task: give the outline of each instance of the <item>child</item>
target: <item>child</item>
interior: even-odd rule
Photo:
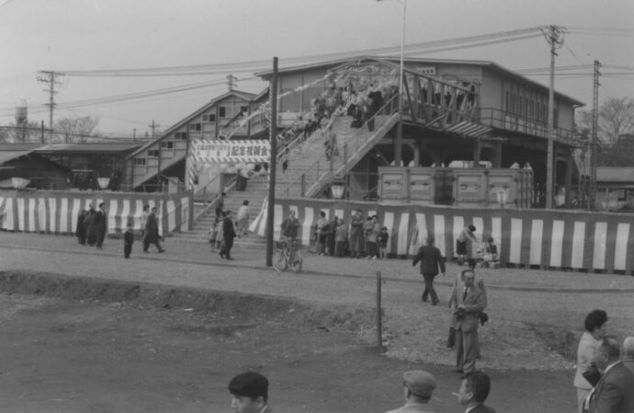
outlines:
[[[388,231],[387,227],[383,226],[380,231],[377,237],[377,241],[379,248],[379,255],[381,259],[385,259],[386,257],[387,248],[387,244],[389,237]]]
[[[127,223],[127,228],[123,235],[124,243],[124,258],[128,259],[131,253],[132,247],[134,240],[134,236],[131,223]]]

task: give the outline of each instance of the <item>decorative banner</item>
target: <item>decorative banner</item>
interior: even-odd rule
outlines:
[[[388,252],[397,256],[409,256],[420,247],[429,233],[434,236],[442,255],[450,259],[455,256],[455,242],[463,228],[468,225],[477,226],[476,236],[479,242],[485,241],[483,235],[491,236],[496,244],[502,264],[509,264],[570,269],[577,270],[634,273],[634,233],[632,218],[629,214],[595,213],[580,211],[477,208],[470,209],[445,206],[426,206],[409,204],[393,205],[377,203],[306,199],[277,199],[274,211],[274,235],[277,240],[282,220],[293,209],[301,224],[298,237],[304,245],[308,245],[319,213],[323,211],[329,216],[336,215],[349,225],[353,211],[360,207],[366,216],[377,215],[379,224],[387,227],[390,235],[387,247]],[[249,229],[261,236],[265,235],[267,202],[265,202]]]
[[[205,164],[216,163],[260,163],[269,162],[270,153],[269,150],[270,145],[268,140],[233,140],[229,141],[223,140],[215,140],[211,141],[207,140],[196,139],[192,140],[191,153],[195,164],[199,167]]]
[[[144,205],[156,206],[160,235],[191,229],[193,210],[193,197],[191,192],[171,194],[155,193],[145,193],[69,191],[0,191],[0,230],[64,234],[71,234],[75,233],[79,213],[91,204],[96,207],[99,203],[104,202],[106,206],[108,235],[125,232],[128,223],[132,223],[133,229],[140,232]]]

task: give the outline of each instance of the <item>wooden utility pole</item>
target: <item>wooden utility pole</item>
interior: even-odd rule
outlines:
[[[56,105],[54,97],[57,92],[54,88],[61,83],[55,78],[61,76],[61,74],[53,71],[40,71],[38,75],[37,80],[44,83],[48,83],[48,89],[43,90],[49,94],[49,103],[44,105],[49,107],[49,144],[52,140],[53,128],[53,117],[54,109]]]
[[[271,267],[273,262],[274,222],[275,196],[276,172],[277,138],[277,92],[278,70],[278,57],[273,57],[273,72],[269,90],[271,106],[270,135],[270,148],[269,177],[269,186],[266,228],[266,266]]]
[[[590,140],[589,163],[590,172],[588,194],[588,209],[590,210],[594,209],[596,198],[596,178],[597,160],[598,138],[598,122],[599,90],[600,62],[596,59],[594,62],[593,85],[593,97],[592,120],[591,136]]]
[[[547,174],[546,191],[546,208],[549,209],[553,207],[554,188],[554,140],[555,136],[554,123],[554,109],[555,111],[554,93],[555,56],[557,56],[556,50],[563,45],[563,40],[562,36],[563,32],[560,26],[552,25],[548,27],[548,32],[543,32],[550,45],[550,74],[549,91],[548,108],[547,155],[546,170]]]

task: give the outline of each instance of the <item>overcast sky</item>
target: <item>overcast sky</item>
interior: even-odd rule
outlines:
[[[135,0],[0,0],[0,126],[14,121],[14,109],[24,98],[29,106],[29,121],[48,121],[46,85],[36,82],[36,71],[156,68],[272,59],[276,55],[284,68],[286,58],[400,45],[403,0]],[[601,78],[600,96],[634,97],[634,0],[407,0],[405,44],[409,44],[520,29],[550,24],[562,25],[570,29],[557,59],[557,65],[590,65],[596,58],[606,65],[630,67],[622,70],[604,70],[619,73]],[[147,78],[63,76],[56,99],[58,104],[160,89],[201,82],[218,83],[214,86],[121,103],[93,105],[55,111],[55,119],[90,115],[100,119],[98,130],[113,135],[131,135],[134,128],[142,135],[154,119],[164,130],[226,90],[223,73],[199,76]],[[510,69],[540,68],[549,65],[548,45],[543,37],[493,45],[416,56],[423,57],[490,60]],[[592,77],[556,79],[556,89],[591,105],[592,97]],[[252,80],[238,80],[238,90],[259,92],[266,85]],[[533,78],[547,85],[547,76]],[[244,79],[253,75],[239,72],[238,77]]]

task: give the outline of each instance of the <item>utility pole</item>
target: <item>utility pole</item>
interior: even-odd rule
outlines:
[[[397,126],[397,133],[395,145],[395,166],[401,167],[403,138],[403,121],[402,117],[403,101],[404,77],[404,48],[405,38],[406,20],[407,0],[402,0],[403,6],[402,13],[401,36],[400,54],[399,77],[399,89],[398,104],[399,120]]]
[[[49,93],[49,103],[44,105],[49,107],[49,144],[52,140],[53,128],[53,117],[54,109],[56,105],[54,97],[57,92],[55,88],[62,83],[55,79],[62,74],[52,71],[40,71],[38,75],[37,80],[44,83],[48,83],[48,89],[44,89],[45,92]]]
[[[551,209],[553,205],[554,167],[554,139],[555,135],[554,124],[554,85],[555,63],[556,50],[563,45],[563,27],[554,25],[549,25],[548,31],[542,30],[543,34],[550,45],[550,74],[549,91],[548,108],[547,155],[546,170],[547,174],[546,191],[546,208]]]
[[[154,139],[155,139],[156,135],[156,131],[159,126],[160,128],[160,125],[156,124],[154,120],[151,121],[153,122],[149,125],[150,127],[152,132],[151,134],[151,138]]]
[[[234,83],[239,79],[231,74],[230,74],[226,76],[228,88],[229,91],[233,91],[236,86],[238,86]]]
[[[268,203],[266,222],[266,266],[271,267],[273,264],[273,248],[275,197],[276,171],[277,143],[277,94],[278,72],[278,57],[273,57],[273,72],[269,90],[271,102],[270,140],[269,184]]]
[[[600,82],[599,84],[600,69],[601,65],[599,61],[595,59],[594,63],[593,84],[593,97],[592,122],[589,157],[590,177],[588,196],[588,210],[594,209],[596,196],[596,180],[597,160],[598,138],[598,122],[599,90]]]

